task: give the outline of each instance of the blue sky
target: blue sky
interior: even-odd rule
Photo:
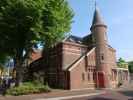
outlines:
[[[104,19],[104,20],[108,27],[108,40],[110,45],[117,50],[117,54],[116,52],[117,58],[121,57],[128,61],[131,60],[133,60],[133,0],[97,0],[97,4]],[[94,11],[94,0],[68,0],[70,5],[73,10],[75,14],[75,17],[73,18],[74,22],[72,25],[71,33],[74,35],[82,37],[90,33],[90,28]]]

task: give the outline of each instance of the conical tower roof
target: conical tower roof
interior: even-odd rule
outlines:
[[[101,15],[98,7],[96,7],[95,10],[94,14],[91,28],[97,26],[97,25],[101,25],[106,27],[106,24],[105,24]]]

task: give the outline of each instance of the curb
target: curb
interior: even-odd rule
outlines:
[[[94,96],[104,94],[106,92],[101,92],[103,93],[93,93],[81,95],[68,96],[60,97],[52,98],[48,98],[44,99],[46,98],[42,98],[34,99],[35,100],[60,100],[67,99],[78,98],[83,97]]]

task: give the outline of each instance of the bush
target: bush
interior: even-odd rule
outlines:
[[[24,83],[18,87],[13,87],[7,90],[7,94],[10,95],[16,95],[14,96],[21,95],[32,94],[36,93],[49,92],[50,92],[50,89],[48,85],[44,85],[40,83],[32,82],[26,82]]]

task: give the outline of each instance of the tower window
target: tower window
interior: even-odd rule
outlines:
[[[101,59],[104,60],[104,54],[101,54]]]
[[[107,41],[107,33],[105,33],[104,36],[104,40]]]

